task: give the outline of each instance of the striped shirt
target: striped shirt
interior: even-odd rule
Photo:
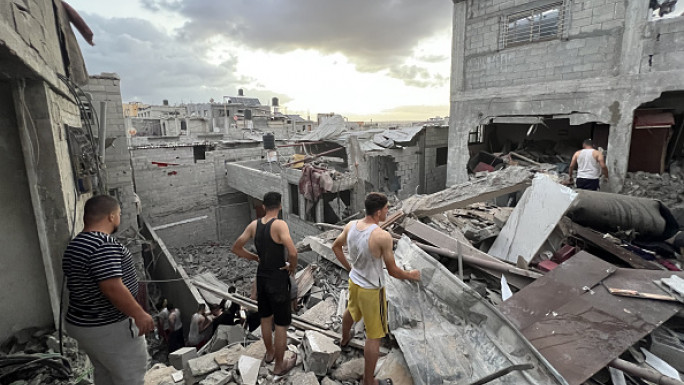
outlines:
[[[112,236],[102,232],[81,232],[67,246],[62,263],[64,275],[67,280],[67,287],[69,291],[69,305],[66,317],[67,322],[77,326],[88,327],[102,326],[124,320],[128,317],[120,312],[101,292],[98,285],[100,281],[112,278],[121,277],[124,284],[135,298],[137,296],[138,288],[138,283],[131,253]]]

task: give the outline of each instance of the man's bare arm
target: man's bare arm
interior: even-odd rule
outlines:
[[[247,226],[243,232],[238,238],[235,242],[231,250],[235,254],[240,257],[250,260],[259,261],[258,255],[248,251],[244,247],[247,242],[254,237],[256,229],[256,220]]]
[[[138,303],[125,285],[120,277],[115,277],[98,282],[99,289],[107,299],[120,311],[127,316],[133,318],[139,330],[139,336],[154,330],[154,320]]]
[[[333,243],[332,248],[333,251],[338,260],[347,271],[351,271],[352,267],[347,260],[345,254],[344,256],[343,247],[347,241],[347,237],[349,230],[350,226],[356,222],[349,222],[344,228],[341,234],[337,237]]]
[[[298,261],[298,256],[296,247],[291,237],[287,223],[285,221],[279,220],[274,223],[274,226],[276,226],[277,241],[283,245],[287,249],[289,266],[286,270],[289,270],[290,275],[294,275],[296,273]]]
[[[596,151],[597,155],[597,160],[602,170],[602,173],[604,177],[608,178],[608,171],[603,154],[599,151]]]
[[[380,245],[383,259],[386,267],[390,276],[398,279],[420,281],[420,271],[416,270],[412,270],[408,271],[398,267],[394,257],[392,236],[385,231],[378,231],[377,239]]]
[[[578,152],[575,152],[571,160],[570,166],[568,172],[570,180],[571,178],[572,180],[573,172],[574,170],[577,165]]]

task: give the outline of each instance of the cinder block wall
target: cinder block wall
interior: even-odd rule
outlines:
[[[572,0],[567,7],[567,32],[564,40],[557,39],[499,49],[504,22],[509,15],[555,2],[546,1],[479,0],[469,2],[468,9],[465,42],[465,90],[493,87],[501,87],[545,82],[559,80],[568,80],[616,75],[619,66],[620,54],[625,15],[625,0]]]
[[[426,177],[425,175],[426,186],[425,193],[428,194],[443,190],[446,186],[447,164],[438,166],[436,164],[437,152],[437,148],[448,147],[448,126],[442,127],[426,127],[425,161],[426,167],[425,166]]]

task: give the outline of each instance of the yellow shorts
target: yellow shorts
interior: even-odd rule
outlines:
[[[382,338],[388,333],[387,314],[387,304],[385,294],[385,288],[377,289],[365,289],[354,283],[349,279],[349,292],[348,309],[354,321],[359,322],[362,318],[364,321],[367,338],[374,339]]]

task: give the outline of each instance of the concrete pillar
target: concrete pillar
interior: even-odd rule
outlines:
[[[633,112],[638,105],[632,104],[620,104],[616,101],[610,108],[614,110],[613,113],[619,117],[616,124],[611,124],[610,129],[608,143],[606,164],[609,172],[609,179],[608,190],[612,192],[621,192],[628,167],[633,121]]]
[[[452,34],[452,51],[451,82],[451,92],[452,98],[455,93],[463,91],[465,83],[464,72],[465,41],[466,23],[466,11],[467,5],[465,0],[453,0],[454,4],[453,11]]]
[[[641,37],[645,25],[648,21],[648,16],[649,8],[639,1],[626,1],[625,27],[623,33],[622,44],[620,54],[620,75],[633,75],[639,73],[644,41]]]
[[[324,222],[324,200],[322,195],[319,200],[316,203],[315,210],[316,216],[315,218],[316,222]]]
[[[478,116],[465,107],[465,103],[461,102],[452,102],[450,112],[450,122],[448,144],[449,148],[447,174],[447,186],[463,183],[468,180],[467,163],[469,159],[468,140],[469,132],[479,124]]]

